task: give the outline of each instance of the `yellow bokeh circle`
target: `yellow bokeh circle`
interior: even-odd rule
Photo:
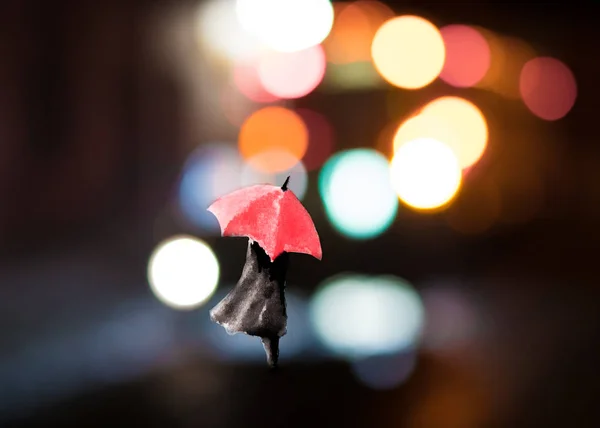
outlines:
[[[448,96],[436,99],[425,106],[419,114],[408,119],[399,127],[394,137],[394,151],[398,150],[404,143],[420,138],[430,138],[444,143],[453,151],[463,169],[474,165],[481,157],[486,149],[488,138],[488,128],[486,120],[479,108],[469,101],[459,97]]]
[[[379,28],[374,37],[371,47],[371,54],[375,67],[383,78],[395,86],[407,89],[416,89],[424,87],[437,78],[443,67],[445,59],[445,45],[441,34],[437,27],[427,20],[417,16],[407,15],[390,19]]]
[[[410,207],[421,210],[430,210],[445,206],[452,200],[459,190],[462,178],[460,166],[456,157],[450,148],[443,143],[430,138],[421,138],[404,143],[396,152],[391,162],[390,173],[392,184],[400,200]]]

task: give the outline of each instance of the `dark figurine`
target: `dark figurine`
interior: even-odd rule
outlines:
[[[321,259],[322,255],[320,240],[310,216],[299,200],[287,187],[289,177],[281,188],[273,185],[255,185],[235,191],[219,199],[208,208],[218,219],[223,236],[245,236],[250,237],[247,252],[246,261],[241,277],[233,290],[218,304],[210,312],[211,319],[224,327],[229,334],[243,333],[261,338],[266,352],[269,366],[276,367],[279,354],[279,338],[286,334],[287,322],[285,295],[286,270],[288,266],[289,252],[305,253]]]

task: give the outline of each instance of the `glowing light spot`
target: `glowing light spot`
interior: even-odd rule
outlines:
[[[331,32],[323,43],[329,61],[336,64],[346,64],[354,62],[371,62],[371,44],[377,30],[385,21],[394,17],[394,13],[388,6],[376,1],[357,1],[352,3],[334,3],[335,20]]]
[[[334,130],[327,118],[321,114],[309,109],[297,109],[296,112],[303,120],[307,127],[309,138],[308,147],[303,159],[303,163],[308,171],[321,167],[334,150]]]
[[[577,94],[577,87],[574,75],[564,63],[556,59],[548,57],[538,57],[527,62],[522,69],[520,77],[520,91],[523,101],[533,114],[545,120],[553,121],[564,117],[574,105]]]
[[[421,110],[420,114],[411,118],[400,126],[394,138],[394,147],[396,151],[403,144],[418,138],[431,138],[442,142],[450,147],[458,159],[461,168],[466,168],[475,164],[482,156],[487,145],[488,137],[487,123],[483,114],[473,103],[458,97],[441,97],[429,103]]]
[[[228,124],[235,128],[239,129],[246,119],[253,113],[260,109],[261,107],[256,101],[252,101],[245,95],[240,93],[240,91],[230,85],[224,89],[220,95],[220,109],[217,109],[225,118]]]
[[[403,144],[397,151],[391,163],[391,174],[392,182],[399,198],[406,204],[414,208],[423,210],[439,208],[447,204],[455,195],[459,189],[461,182],[461,170],[458,162],[453,152],[444,144],[436,140],[428,138],[421,138]]]
[[[450,25],[440,29],[445,45],[446,55],[444,65],[439,77],[450,85],[457,87],[469,87],[473,86],[481,80],[485,75],[490,67],[491,55],[490,49],[486,40],[476,29],[465,25]]]
[[[259,39],[242,27],[236,18],[235,10],[237,4],[232,0],[212,0],[204,2],[202,6],[198,10],[195,29],[198,43],[205,48],[230,60],[238,60],[252,57],[266,49]]]
[[[414,352],[405,352],[397,355],[381,355],[370,357],[352,362],[352,370],[355,376],[362,384],[376,390],[388,390],[396,387],[400,385],[408,379],[416,367],[416,356]]]
[[[242,125],[238,140],[240,153],[247,161],[252,162],[252,167],[265,172],[280,172],[290,168],[302,158],[306,152],[308,144],[308,131],[301,117],[291,110],[282,107],[270,106],[261,109],[251,115]],[[269,152],[265,156],[256,158],[254,157],[263,152]],[[291,156],[283,156],[281,152],[288,152]],[[296,161],[291,162],[292,157]]]
[[[438,284],[425,290],[422,295],[426,316],[422,345],[431,351],[442,352],[463,349],[472,342],[474,336],[478,333],[477,328],[481,323],[476,308],[475,302],[471,301],[469,295],[455,286],[444,284]]]
[[[387,21],[377,32],[372,43],[372,56],[375,66],[384,79],[396,86],[407,89],[416,89],[424,87],[433,81],[441,72],[445,59],[445,51],[444,42],[438,29],[430,22],[421,17],[413,16],[401,16]]]
[[[329,37],[325,39],[323,44],[327,53],[328,60],[333,63],[340,64],[369,60],[370,46],[373,35],[369,34],[371,29],[369,23],[368,18],[362,9],[358,6],[354,4],[344,4],[336,3],[334,6],[335,17],[333,26]]]
[[[398,201],[390,182],[389,167],[387,159],[380,153],[370,149],[356,149],[338,153],[328,160],[321,171],[319,179],[319,188],[327,216],[334,227],[341,233],[352,238],[359,239],[371,238],[381,234],[390,227],[397,213]]]
[[[201,305],[216,291],[220,270],[218,260],[209,246],[202,241],[192,237],[184,236],[177,236],[161,243],[154,251],[148,263],[148,279],[152,291],[158,299],[168,306],[178,309],[191,309]]]
[[[311,319],[318,336],[326,347],[334,353],[342,357],[357,358],[389,354],[414,348],[420,336],[424,318],[424,311],[419,296],[409,283],[399,278],[391,276],[373,277],[354,275],[344,275],[329,279],[320,286],[311,302]]]
[[[479,32],[484,36],[490,49],[491,55],[490,67],[487,73],[475,86],[486,89],[510,99],[516,99],[520,98],[520,75],[524,65],[536,56],[532,47],[523,41],[515,38],[499,36],[487,30],[478,28]]]
[[[266,45],[276,51],[287,52],[299,51],[319,44],[326,38],[332,27],[334,15],[330,0],[237,0],[236,10],[239,21],[245,29],[253,34]]]
[[[234,145],[223,143],[214,143],[199,148],[190,155],[184,167],[179,187],[179,196],[178,200],[182,214],[191,223],[205,232],[220,234],[220,228],[216,219],[207,209],[214,200],[240,187],[240,172],[242,168],[243,162]]]
[[[250,100],[260,103],[266,103],[278,100],[278,97],[267,91],[261,81],[259,75],[256,65],[251,63],[247,63],[245,64],[239,64],[235,67],[233,79],[238,90]]]
[[[314,90],[321,82],[325,74],[326,63],[324,51],[321,46],[315,46],[304,50],[295,52],[277,53],[272,53],[264,56],[261,60],[258,67],[258,73],[260,81],[267,92],[277,97],[289,99],[299,98],[305,96]]]
[[[287,152],[272,154],[267,151],[256,155],[256,158],[265,157],[271,157],[275,156],[279,159],[283,159],[287,163],[297,162],[292,167],[284,171],[277,173],[269,173],[255,169],[252,165],[268,162],[268,159],[252,159],[245,164],[241,172],[241,179],[243,187],[256,184],[271,184],[281,186],[285,181],[288,176],[291,177],[287,187],[301,200],[304,198],[308,184],[308,175],[303,162],[298,160]]]

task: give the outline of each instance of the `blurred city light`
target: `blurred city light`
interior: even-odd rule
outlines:
[[[378,355],[390,354],[415,348],[420,335],[424,318],[424,311],[419,296],[410,284],[402,279],[391,276],[372,277],[359,275],[346,274],[330,278],[320,285],[311,302],[310,316],[318,336],[326,347],[339,356],[356,359]]]
[[[476,28],[486,38],[491,54],[490,66],[485,76],[474,86],[486,89],[510,99],[520,99],[520,94],[519,82],[521,71],[525,63],[535,57],[535,52],[531,46],[523,41],[516,38],[500,36],[486,29]]]
[[[289,52],[275,52],[264,55],[260,60],[258,66],[258,73],[260,81],[265,90],[274,96],[287,99],[293,99],[303,97],[313,91],[321,82],[325,74],[326,63],[325,54],[321,46],[317,45],[301,51]]]
[[[275,51],[288,52],[300,51],[319,44],[326,38],[332,27],[334,15],[330,0],[237,0],[236,10],[239,21],[246,30],[253,34],[267,46]]]
[[[481,80],[487,72],[490,66],[491,56],[490,49],[486,40],[476,29],[465,25],[449,25],[440,29],[441,34],[444,41],[446,54],[444,65],[439,77],[450,85],[457,87],[469,87],[473,86]]]
[[[382,233],[389,228],[395,218],[398,207],[398,201],[390,182],[389,165],[387,159],[380,153],[371,149],[354,149],[338,153],[329,159],[321,171],[319,178],[319,189],[329,221],[341,233],[351,238],[360,239],[372,238]]]
[[[406,204],[414,208],[424,210],[440,208],[446,205],[457,193],[461,184],[461,170],[457,159],[451,149],[443,143],[430,138],[420,138],[406,143],[398,148],[391,163],[391,180],[399,198]]]
[[[219,263],[211,248],[204,241],[188,236],[176,236],[159,244],[155,249],[148,262],[148,278],[151,289],[155,296],[166,305],[176,309],[191,309],[201,305],[213,294],[216,289],[220,273]]]
[[[248,186],[256,184],[269,184],[282,186],[288,176],[290,177],[288,188],[296,195],[298,199],[302,200],[305,196],[308,184],[308,175],[305,167],[302,161],[298,161],[290,168],[284,171],[277,173],[268,173],[257,169],[252,166],[267,161],[253,158],[243,166],[241,173],[241,182],[242,186]],[[284,161],[291,163],[295,158],[287,152],[282,152],[274,156],[280,158],[290,157],[290,159]],[[255,157],[267,156],[268,158],[275,157],[268,152],[263,152]]]
[[[265,50],[265,46],[251,33],[245,30],[240,24],[236,17],[236,5],[234,0],[209,0],[202,3],[198,10],[196,22],[196,37],[200,45],[206,49],[215,53],[229,60],[236,61],[242,59],[250,58]]]
[[[178,200],[181,211],[187,220],[204,232],[220,234],[220,227],[214,215],[207,211],[207,207],[216,199],[240,187],[240,172],[244,163],[234,145],[226,143],[214,143],[209,145],[202,146],[190,155],[184,167],[179,185]]]
[[[124,298],[110,310],[102,311],[97,319],[82,321],[59,329],[51,330],[12,353],[4,354],[0,360],[0,377],[2,381],[0,392],[0,415],[27,413],[42,407],[70,399],[79,394],[86,393],[91,386],[102,387],[129,382],[148,373],[167,360],[169,351],[176,347],[174,314],[165,307],[157,306],[155,300],[149,297],[134,299]]]
[[[276,95],[268,92],[261,81],[257,67],[254,60],[243,63],[238,63],[233,70],[233,81],[237,89],[250,100],[259,103],[267,103],[275,101],[279,99]]]
[[[323,43],[327,56],[328,61],[335,64],[347,64],[355,62],[371,62],[371,44],[378,28],[385,22],[394,17],[394,13],[389,7],[378,1],[356,1],[351,3],[335,2],[334,6],[335,18],[331,32]]]
[[[228,335],[221,326],[211,321],[208,314],[204,313],[200,322],[202,330],[202,339],[206,340],[209,346],[198,350],[203,353],[208,353],[220,360],[234,362],[239,361],[264,365],[265,352],[260,340],[256,337],[244,334]],[[284,361],[306,354],[309,348],[314,348],[315,337],[310,323],[308,303],[307,299],[293,291],[286,290],[286,310],[288,318],[288,326],[287,333],[281,338],[280,359]],[[218,303],[231,290],[224,290],[215,294],[209,305]],[[197,335],[197,326],[195,321],[192,334]]]
[[[156,302],[148,296],[144,299],[128,300],[121,302],[101,322],[94,326],[93,331],[79,332],[82,337],[76,347],[77,353],[85,358],[90,366],[94,367],[96,376],[108,382],[121,382],[129,377],[142,374],[163,363],[168,363],[173,354],[172,350],[176,345],[176,319],[173,312],[162,306],[156,306]],[[79,377],[84,377],[83,373],[79,373]]]
[[[357,360],[352,362],[352,372],[359,382],[366,386],[376,390],[388,390],[396,387],[400,385],[408,379],[416,367],[417,359],[415,352],[409,350],[401,353],[389,355],[379,355]]]
[[[520,92],[525,105],[537,116],[542,119],[551,121],[560,119],[566,115],[574,105],[577,94],[577,87],[574,75],[566,64],[556,59],[548,57],[538,57],[527,62],[522,69],[520,77]]]
[[[422,296],[426,314],[422,340],[422,347],[430,351],[443,352],[463,349],[472,342],[477,331],[480,327],[480,320],[471,297],[463,290],[449,284],[434,284],[423,291]]]
[[[307,151],[304,156],[303,161],[306,170],[312,171],[321,167],[333,152],[335,143],[335,137],[333,128],[329,121],[324,115],[312,110],[304,108],[296,109],[296,112],[303,120],[307,127],[309,139]]]
[[[438,29],[430,22],[421,17],[413,16],[401,16],[389,20],[381,26],[375,35],[372,44],[372,56],[375,66],[384,79],[396,86],[407,89],[417,89],[425,86],[432,82],[441,72],[445,59],[445,51],[444,42]]]
[[[488,129],[486,120],[479,108],[472,103],[460,97],[451,97],[447,96],[435,99],[422,108],[418,115],[410,118],[400,126],[394,138],[394,150],[398,150],[401,145],[418,138],[432,138],[444,143],[454,152],[462,169],[466,168],[476,163],[484,153],[488,139]]]
[[[357,4],[349,3],[334,3],[334,13],[335,17],[332,29],[328,37],[324,40],[323,44],[327,54],[328,61],[337,64],[342,64],[369,60],[370,47],[374,34],[371,34],[371,28],[368,18],[362,9]]]
[[[308,130],[301,117],[291,110],[276,106],[270,106],[258,110],[245,120],[241,128],[238,140],[239,150],[244,159],[252,164],[255,169],[270,173],[284,171],[294,166],[305,155],[308,144]],[[264,152],[264,156],[256,156]]]

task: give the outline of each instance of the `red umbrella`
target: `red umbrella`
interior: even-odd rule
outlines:
[[[223,236],[245,236],[257,242],[265,251],[273,262],[283,251],[309,254],[320,260],[323,257],[319,237],[310,215],[292,191],[287,188],[289,176],[282,187],[267,184],[250,186],[233,192],[220,198],[207,209],[216,216]]]
[[[287,187],[289,176],[281,188],[271,185],[255,185],[231,193],[219,199],[208,208],[218,219],[223,236],[245,236],[250,238],[247,251],[246,262],[240,279],[232,291],[210,311],[210,316],[213,321],[223,326],[229,334],[241,333],[261,337],[269,364],[273,367],[277,366],[279,343],[279,339],[287,332],[287,316],[285,300],[285,281],[288,264],[288,252],[306,253],[321,260],[322,252],[319,237],[309,214],[294,194]]]

